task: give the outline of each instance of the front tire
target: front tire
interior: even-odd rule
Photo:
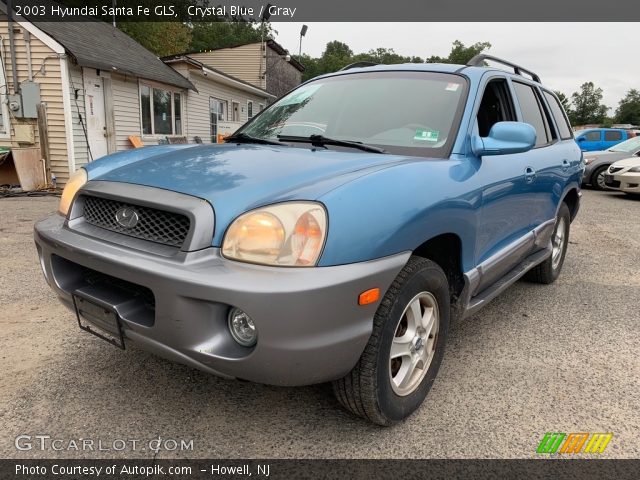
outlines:
[[[567,250],[570,230],[570,212],[568,206],[563,202],[560,207],[556,219],[556,224],[551,238],[552,248],[551,255],[543,262],[535,267],[527,273],[526,279],[537,283],[550,284],[554,282],[558,277],[562,269]]]
[[[334,393],[339,402],[348,410],[379,425],[388,426],[404,420],[421,405],[432,385],[443,357],[450,315],[449,288],[447,278],[442,269],[433,261],[413,255],[396,278],[382,300],[374,317],[372,335],[359,361],[350,373],[341,379],[333,382]]]

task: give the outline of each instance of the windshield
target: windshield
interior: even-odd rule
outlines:
[[[640,149],[640,137],[633,137],[610,148],[610,151],[623,152],[630,153],[634,153]]]
[[[348,74],[325,78],[305,84],[276,102],[241,130],[242,134],[261,139],[291,141],[291,137],[307,138],[313,135],[320,135],[333,139],[351,141],[379,147],[390,153],[396,154],[441,157],[448,155],[456,133],[467,89],[467,81],[459,75],[425,72],[399,72],[395,71]]]

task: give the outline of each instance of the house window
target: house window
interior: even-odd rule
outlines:
[[[182,129],[181,94],[167,89],[149,86],[145,84],[140,84],[140,91],[142,133],[145,135],[178,135],[182,134]]]
[[[251,119],[253,116],[253,102],[248,100],[247,105],[248,119]]]
[[[264,109],[264,104],[259,104],[259,112],[262,112]]]
[[[213,143],[217,143],[218,129],[219,122],[226,120],[227,102],[222,100],[217,99],[213,97],[210,97],[210,113],[211,135],[211,139]]]
[[[174,132],[177,136],[182,134],[181,116],[181,93],[174,93]]]
[[[142,133],[148,135],[152,134],[151,110],[150,95],[151,88],[146,85],[141,85],[140,95],[141,97],[141,105],[142,127]]]

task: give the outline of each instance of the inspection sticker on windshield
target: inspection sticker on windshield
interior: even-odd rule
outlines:
[[[448,83],[446,87],[446,91],[450,91],[454,92],[457,91],[460,86],[460,84],[456,83]]]
[[[420,141],[437,142],[439,135],[439,131],[432,130],[428,129],[417,129],[414,138],[414,140]]]

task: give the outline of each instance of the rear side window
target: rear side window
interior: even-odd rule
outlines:
[[[587,132],[584,136],[584,138],[588,141],[600,141],[601,139],[601,135],[600,131],[590,131],[592,132]]]
[[[605,131],[605,141],[618,141],[622,140],[622,132],[618,131]]]
[[[547,145],[550,141],[548,129],[540,107],[541,107],[536,94],[532,87],[518,82],[513,82],[514,86],[519,102],[524,122],[533,126],[536,131],[537,136],[536,141],[536,147]]]
[[[544,94],[550,108],[556,124],[558,128],[561,139],[572,139],[571,128],[563,109],[555,95],[545,91]]]

